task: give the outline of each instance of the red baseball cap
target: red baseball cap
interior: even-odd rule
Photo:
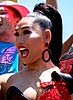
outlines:
[[[20,13],[21,17],[22,17],[26,16],[29,12],[29,11],[26,7],[19,4],[15,2],[11,1],[2,1],[4,2],[0,2],[0,6],[7,6],[11,8],[13,8]]]

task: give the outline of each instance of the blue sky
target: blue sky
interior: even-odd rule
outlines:
[[[72,11],[73,7],[73,0],[57,0],[58,2],[58,9],[62,17],[63,23],[63,43],[72,33],[73,35],[73,9]],[[26,6],[29,10],[31,13],[33,9],[35,4],[41,2],[45,2],[45,0],[18,0],[18,4],[19,3]]]

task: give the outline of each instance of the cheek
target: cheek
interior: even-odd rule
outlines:
[[[29,41],[30,45],[29,45],[33,52],[36,52],[34,53],[42,51],[42,41],[40,37],[39,38],[31,39],[33,40]]]
[[[5,17],[9,22],[13,23],[14,21],[13,15],[10,13],[8,14],[6,14]]]
[[[4,22],[5,24],[13,27],[14,25],[14,21],[13,17],[11,17],[7,14],[5,15],[4,16]]]
[[[7,18],[9,18],[9,15],[7,14],[4,16]]]
[[[32,41],[31,42],[29,46],[30,46],[29,49],[29,53],[30,51],[29,56],[29,61],[30,59],[32,63],[33,62],[40,58],[42,54],[42,49],[41,44],[42,44],[40,40],[41,39],[35,39]]]
[[[15,43],[17,47],[19,43],[20,43],[19,38],[15,37]]]
[[[0,15],[0,17],[5,18],[3,19],[8,18],[8,14],[4,14],[6,15]]]
[[[42,36],[41,35],[36,33],[37,32],[32,32],[34,33],[30,35],[30,43],[32,47],[39,49],[38,47],[41,47],[42,43]]]
[[[10,15],[8,14],[4,14],[6,15],[0,15],[5,19],[9,19],[9,20],[12,19],[12,17],[10,18]]]
[[[41,36],[35,32],[31,32],[33,33],[30,35],[31,36],[29,37],[34,39],[35,38],[39,38]]]
[[[7,16],[10,23],[14,24],[14,18],[11,16]]]

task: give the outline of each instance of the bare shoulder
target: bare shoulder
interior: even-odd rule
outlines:
[[[9,77],[15,73],[6,73],[8,74],[4,74],[0,75],[0,85],[2,83],[6,83]]]
[[[13,74],[12,74],[8,79],[6,83],[6,90],[11,86],[16,84],[16,82],[17,84],[20,77],[20,72],[17,73]]]
[[[6,83],[10,76],[11,76],[15,73],[11,73],[7,74],[4,74],[0,75],[0,100],[5,100],[6,88]]]

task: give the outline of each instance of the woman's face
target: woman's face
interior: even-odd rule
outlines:
[[[38,24],[33,24],[33,19],[28,17],[29,18],[26,17],[22,19],[18,24],[16,28],[15,34],[14,34],[16,37],[16,45],[18,49],[20,52],[22,59],[23,63],[26,64],[33,63],[37,61],[37,60],[41,58],[43,47],[43,40],[42,31],[39,26]]]

